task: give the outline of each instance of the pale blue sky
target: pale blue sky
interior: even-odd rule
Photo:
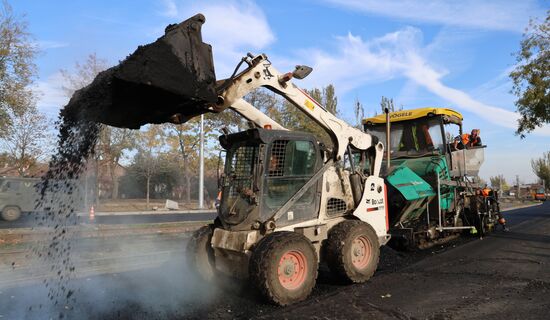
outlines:
[[[522,0],[493,0],[487,1],[465,0],[390,0],[386,1],[364,0],[230,1],[191,1],[177,0],[63,1],[20,0],[10,1],[17,14],[26,14],[30,30],[43,50],[38,60],[39,76],[37,87],[42,93],[38,108],[53,116],[67,100],[60,89],[62,84],[59,69],[69,68],[93,51],[114,65],[139,45],[150,42],[162,35],[167,24],[181,21],[198,12],[204,13],[207,21],[203,29],[203,40],[213,45],[217,77],[223,79],[246,52],[265,52],[279,70],[290,69],[297,64],[307,64],[315,68],[312,76],[297,84],[307,88],[334,83],[339,99],[339,109],[346,120],[354,123],[353,102],[357,98],[362,102],[369,116],[378,110],[381,96],[393,97],[397,105],[412,108],[428,106],[452,107],[463,113],[465,129],[480,128],[484,143],[488,145],[485,164],[480,175],[485,178],[502,172],[511,181],[517,173],[525,183],[535,181],[529,161],[550,149],[550,126],[546,126],[522,140],[513,133],[516,119],[514,97],[509,92],[511,84],[507,76],[515,61],[512,53],[517,51],[523,30],[531,17],[542,17],[550,6],[548,1]]]

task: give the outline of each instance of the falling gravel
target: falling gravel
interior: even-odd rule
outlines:
[[[49,268],[50,276],[43,281],[48,291],[48,297],[51,302],[50,306],[38,306],[38,308],[44,308],[46,312],[64,319],[66,313],[75,302],[75,289],[70,286],[75,267],[71,254],[71,250],[75,236],[74,226],[78,224],[77,209],[80,209],[81,201],[79,197],[81,193],[77,192],[79,177],[86,167],[87,161],[92,156],[100,128],[100,124],[79,119],[60,116],[57,125],[59,129],[57,151],[53,156],[50,162],[48,171],[43,178],[39,186],[40,197],[36,204],[37,211],[45,213],[37,216],[37,226],[49,229],[48,241],[39,242],[31,251],[44,268]]]

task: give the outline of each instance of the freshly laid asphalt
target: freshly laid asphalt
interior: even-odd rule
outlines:
[[[541,205],[506,212],[510,232],[496,231],[484,239],[468,238],[414,253],[397,252],[383,247],[379,269],[373,278],[365,284],[347,285],[333,281],[328,272],[321,270],[317,285],[311,297],[300,303],[284,308],[268,305],[261,301],[249,286],[228,280],[216,285],[201,282],[186,269],[183,257],[185,243],[171,253],[171,258],[157,266],[130,271],[115,271],[73,280],[71,286],[75,288],[75,293],[66,303],[53,306],[47,296],[48,290],[41,284],[0,289],[0,316],[5,319],[45,319],[61,317],[71,319],[230,319],[237,318],[344,319],[550,319],[550,202]]]

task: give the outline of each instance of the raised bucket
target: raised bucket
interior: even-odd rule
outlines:
[[[206,105],[216,102],[217,95],[215,89],[216,80],[213,62],[211,46],[202,42],[201,28],[205,21],[203,14],[198,14],[179,24],[169,25],[165,30],[165,34],[152,43],[139,48],[118,65],[99,73],[91,84],[75,92],[61,113],[67,117],[94,121],[118,127],[137,128],[148,123],[159,123],[179,121],[184,122],[193,117],[207,112]]]

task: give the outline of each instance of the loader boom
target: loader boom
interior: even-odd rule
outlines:
[[[221,82],[230,83],[220,90],[217,103],[210,106],[214,112],[220,112],[232,106],[236,109],[243,106],[242,98],[251,91],[260,87],[264,87],[282,96],[323,128],[330,136],[334,144],[335,149],[333,155],[335,161],[342,160],[344,155],[347,151],[348,144],[359,150],[366,150],[374,146],[376,155],[375,155],[373,175],[379,176],[383,152],[383,145],[374,137],[351,126],[328,111],[303,90],[299,88],[290,81],[292,73],[283,74],[274,68],[266,56],[262,54],[247,60],[248,68],[234,77]],[[241,108],[240,113],[248,119],[253,118],[252,113],[258,112],[249,108]],[[269,123],[263,118],[255,122],[260,127]]]

